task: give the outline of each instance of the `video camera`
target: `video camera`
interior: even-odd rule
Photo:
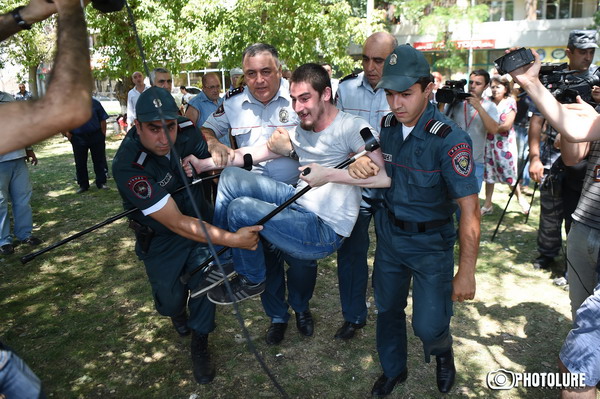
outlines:
[[[464,87],[466,83],[466,79],[462,79],[460,80],[447,80],[442,88],[437,90],[435,98],[438,103],[446,103],[450,104],[456,101],[462,101],[467,98],[473,96],[469,93],[464,93]]]
[[[124,6],[126,0],[92,0],[91,2],[93,7],[102,13],[106,13],[120,11]]]
[[[596,104],[591,95],[593,86],[600,86],[600,77],[597,73],[586,77],[582,77],[572,76],[577,72],[568,70],[567,63],[557,64],[546,63],[541,66],[539,74],[539,78],[542,83],[553,95],[560,103],[566,104],[575,103],[578,95],[585,101],[593,105]]]

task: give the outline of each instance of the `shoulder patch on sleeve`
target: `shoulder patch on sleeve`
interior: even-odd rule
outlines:
[[[393,113],[390,113],[382,117],[381,124],[381,128],[385,128],[389,127],[396,126],[398,122]]]
[[[346,76],[339,80],[339,83],[341,83],[347,80],[353,79],[358,77],[358,74],[353,73],[351,74]]]
[[[471,155],[472,151],[471,146],[466,143],[459,143],[453,147],[448,151],[448,155],[451,159],[453,168],[456,173],[461,176],[466,177],[470,175],[473,169],[473,163]]]
[[[214,111],[213,115],[214,117],[218,117],[223,115],[225,114],[224,105],[222,102],[221,105]]]
[[[142,176],[134,176],[129,180],[127,184],[129,188],[133,193],[137,197],[143,200],[149,199],[152,195],[152,188],[149,182],[146,177]]]
[[[425,131],[440,137],[444,138],[449,135],[452,131],[452,127],[442,122],[438,121],[432,119],[427,122],[425,126]]]
[[[228,99],[231,97],[241,93],[244,91],[244,87],[243,86],[238,88],[230,90],[225,94],[226,99]]]
[[[143,169],[148,157],[148,155],[147,153],[143,151],[139,151],[135,158],[134,163],[133,161],[133,166],[135,166],[141,169]]]

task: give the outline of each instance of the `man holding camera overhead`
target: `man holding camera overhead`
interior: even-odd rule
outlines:
[[[543,116],[534,107],[529,128],[529,157],[530,163],[529,172],[532,179],[537,182],[543,182],[540,187],[540,217],[537,242],[539,256],[532,262],[535,269],[548,269],[559,254],[562,246],[561,229],[563,219],[565,219],[565,231],[569,233],[572,221],[571,215],[575,209],[581,193],[586,164],[584,160],[570,167],[565,166],[560,156],[560,139],[555,145],[554,138],[557,134],[549,125],[546,131],[549,133],[545,143],[541,145],[542,130],[545,120]],[[577,71],[573,76],[580,78],[588,77],[597,71],[597,66],[591,64],[597,47],[596,40],[596,30],[574,30],[570,32],[566,53],[569,60],[568,70]]]

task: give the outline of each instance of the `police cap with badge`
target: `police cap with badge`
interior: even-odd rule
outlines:
[[[140,122],[146,122],[157,121],[162,119],[167,120],[174,120],[179,118],[179,110],[173,97],[166,89],[153,86],[144,91],[140,96],[136,104],[136,119]]]

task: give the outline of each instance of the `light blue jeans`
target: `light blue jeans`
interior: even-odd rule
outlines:
[[[0,245],[3,245],[12,243],[12,237],[10,231],[10,219],[8,211],[8,201],[10,200],[12,207],[14,230],[14,234],[18,240],[25,240],[31,236],[33,223],[30,202],[32,190],[28,169],[24,158],[20,158],[15,160],[0,162]]]
[[[243,227],[255,225],[259,220],[295,194],[295,190],[293,186],[239,168],[229,167],[224,170],[219,181],[213,224],[218,227],[234,232]],[[337,250],[344,239],[315,214],[293,203],[264,224],[264,228],[260,233],[261,238],[269,242],[275,247],[297,259],[314,260],[324,258]],[[234,248],[231,251],[236,272],[245,277],[252,283],[258,283],[265,280],[265,263],[262,242],[255,251]]]
[[[8,398],[31,399],[45,398],[46,397],[42,391],[41,383],[39,379],[21,358],[11,351],[0,349],[0,394],[4,394]]]

